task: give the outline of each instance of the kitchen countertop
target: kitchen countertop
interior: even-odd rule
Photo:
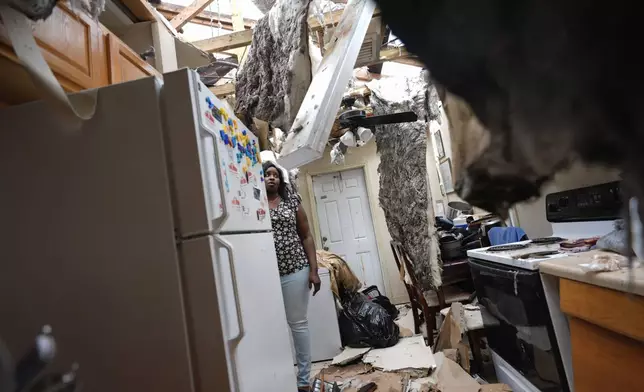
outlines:
[[[592,262],[593,256],[597,254],[610,253],[599,250],[593,250],[591,251],[573,254],[567,257],[543,261],[539,264],[539,269],[541,273],[582,282],[615,290],[644,296],[644,264],[634,270],[633,285],[630,285],[631,271],[627,268],[623,268],[617,271],[609,272],[586,272],[578,265]]]

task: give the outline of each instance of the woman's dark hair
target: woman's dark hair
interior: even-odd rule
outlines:
[[[264,176],[266,176],[267,170],[272,167],[276,169],[278,173],[279,180],[278,193],[282,199],[287,200],[289,195],[289,192],[287,188],[287,184],[284,180],[283,170],[274,163],[270,161],[265,161],[263,164],[263,168]]]

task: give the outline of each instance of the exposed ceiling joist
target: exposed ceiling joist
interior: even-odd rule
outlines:
[[[220,14],[215,12],[211,12],[207,10],[203,10],[200,14],[194,16],[189,22],[192,23],[209,26],[217,27],[220,21],[221,22],[222,28],[228,30],[233,30],[233,23],[232,16],[228,14]],[[180,12],[186,8],[186,7],[174,4],[162,2],[156,6],[156,10],[165,17],[170,20],[177,16]],[[257,21],[252,19],[244,18],[244,26],[246,29],[250,29],[254,27]]]
[[[252,41],[252,30],[244,30],[242,31],[237,31],[232,33],[211,38],[192,42],[198,48],[207,52],[221,52],[250,45]]]
[[[235,93],[235,84],[233,83],[225,83],[225,84],[209,87],[209,90],[215,94],[216,96],[221,97],[231,95]]]
[[[190,21],[194,17],[202,12],[213,0],[194,0],[190,5],[186,7],[175,16],[170,22],[175,29],[179,29]]]

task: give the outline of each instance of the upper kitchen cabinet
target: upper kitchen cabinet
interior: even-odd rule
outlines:
[[[109,83],[112,84],[133,80],[149,76],[153,76],[162,77],[157,70],[144,60],[128,46],[120,40],[117,36],[112,33],[106,33],[106,41],[108,46],[109,70]]]
[[[90,17],[79,11],[73,12],[68,4],[60,2],[46,21],[33,24],[34,37],[42,50],[43,56],[65,90],[70,91],[75,91],[102,86],[108,84],[107,55],[103,33],[99,25]],[[27,73],[23,68],[13,50],[4,26],[0,23],[0,85],[0,100],[10,104],[23,102],[35,99],[38,95]]]
[[[73,11],[67,2],[60,1],[51,16],[44,21],[33,23],[34,36],[43,54],[45,60],[64,89],[69,92],[74,92],[137,79],[151,75],[161,77],[160,73],[112,32],[79,9]],[[16,57],[4,26],[0,22],[0,103],[12,105],[39,99],[43,96],[35,88],[30,77]]]

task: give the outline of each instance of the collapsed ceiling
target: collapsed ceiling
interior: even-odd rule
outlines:
[[[434,229],[434,215],[428,182],[427,163],[427,144],[428,124],[424,119],[437,119],[440,115],[437,101],[426,102],[426,96],[438,98],[435,93],[425,94],[434,89],[423,75],[415,77],[398,77],[384,78],[370,82],[367,86],[372,90],[371,101],[375,115],[410,110],[418,114],[420,120],[415,122],[376,126],[375,131],[377,150],[380,156],[379,175],[379,202],[384,211],[389,232],[392,238],[401,243],[412,259],[415,274],[425,288],[437,287],[441,286],[441,265],[439,257],[437,236],[433,235]]]
[[[294,119],[311,82],[311,62],[308,50],[308,28],[307,21],[309,0],[278,0],[265,17],[259,20],[253,31],[253,41],[245,64],[238,73],[236,87],[236,106],[235,111],[249,118],[253,117],[270,122],[276,127],[283,129],[289,129]]]

